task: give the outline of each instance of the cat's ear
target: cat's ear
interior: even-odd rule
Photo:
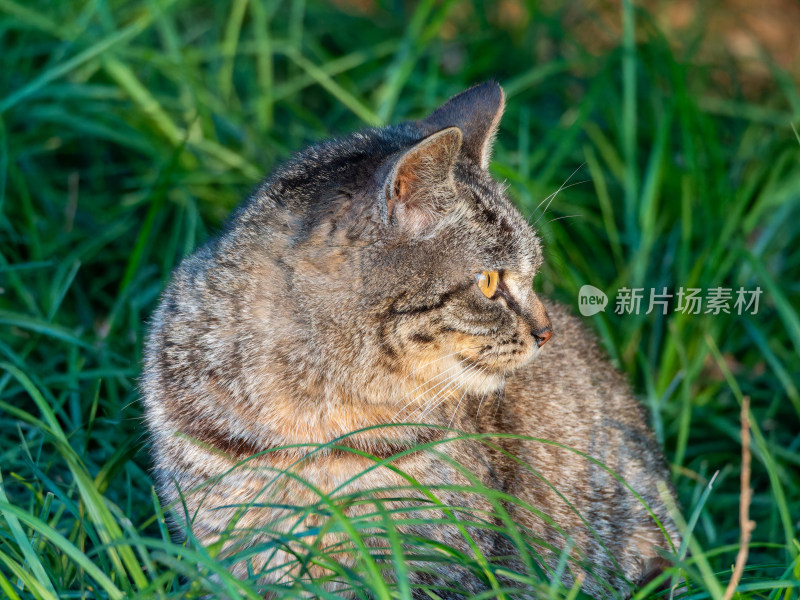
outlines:
[[[387,221],[393,220],[410,226],[415,229],[430,221],[440,208],[436,202],[441,200],[441,191],[445,188],[453,186],[453,166],[462,144],[462,134],[458,127],[448,127],[423,139],[399,156],[392,165],[383,187]]]
[[[459,128],[463,135],[461,154],[485,169],[488,168],[493,143],[505,105],[505,94],[496,81],[488,81],[471,88],[455,96],[422,121],[423,125],[432,130],[439,130],[446,127],[454,126]]]

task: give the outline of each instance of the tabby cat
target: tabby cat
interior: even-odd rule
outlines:
[[[398,469],[433,489],[442,503],[498,514],[485,495],[435,488],[444,484],[471,486],[463,464],[478,482],[523,500],[504,507],[537,544],[541,568],[553,570],[565,547],[573,559],[561,577],[568,586],[580,578],[583,591],[597,598],[622,597],[664,568],[663,553],[679,540],[662,498],[669,476],[644,414],[625,381],[600,352],[592,335],[564,308],[536,297],[531,283],[542,263],[541,241],[487,170],[505,96],[493,81],[458,94],[425,119],[360,132],[306,149],[272,174],[233,215],[220,235],[181,262],[149,326],[142,388],[159,492],[176,520],[205,545],[221,539],[222,556],[242,545],[263,543],[266,533],[322,525],[326,517],[311,511],[299,525],[287,517],[291,507],[317,504],[320,491],[341,493],[408,485]],[[263,573],[263,581],[276,583],[298,572],[293,548],[254,552],[229,567],[237,577]],[[411,577],[417,585],[457,581],[464,592],[486,590],[485,580],[451,563],[437,563]],[[522,569],[509,537],[488,526],[469,529],[482,554]],[[432,523],[403,530],[471,552],[459,528]],[[455,432],[520,434],[496,439],[493,444],[457,439]],[[431,448],[406,453],[375,469],[368,466],[424,442]],[[352,505],[349,515],[374,511],[374,505]],[[326,573],[322,566],[305,565],[312,577]],[[343,545],[338,558],[347,565],[351,555]],[[395,506],[412,506],[414,492]],[[275,479],[280,469],[296,475]]]

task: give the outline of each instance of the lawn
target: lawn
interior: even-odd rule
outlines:
[[[508,100],[491,169],[544,237],[546,265],[534,285],[578,311],[578,290],[587,283],[609,294],[607,311],[585,318],[645,404],[671,467],[686,542],[667,578],[684,577],[675,599],[723,598],[740,544],[741,405],[749,402],[753,534],[737,597],[786,600],[800,596],[800,139],[800,99],[797,83],[764,54],[765,73],[756,85],[736,61],[709,60],[698,37],[678,43],[661,31],[653,15],[627,2],[608,8],[615,24],[602,45],[577,28],[570,3],[432,1],[326,3],[314,0],[235,0],[219,3],[178,0],[0,0],[0,524],[0,596],[11,598],[187,598],[210,594],[258,598],[256,580],[230,581],[210,550],[173,542],[153,490],[137,388],[145,324],[174,266],[218,229],[228,213],[277,164],[308,143],[362,127],[421,117],[452,94],[492,76],[504,86]],[[668,289],[761,289],[758,310],[692,314],[675,310],[616,314],[616,295],[621,288]],[[360,596],[409,597],[408,586],[378,583],[367,552],[354,570],[337,572]],[[580,591],[542,583],[540,595],[573,599]],[[315,583],[295,581],[278,593],[322,593]],[[389,524],[387,536],[398,573],[406,567]],[[650,587],[636,597],[670,597]],[[445,552],[439,560],[461,560]]]

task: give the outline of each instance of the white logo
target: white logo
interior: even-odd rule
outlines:
[[[603,291],[591,285],[583,285],[579,291],[579,311],[584,316],[591,316],[601,311],[604,311],[608,303],[608,297]]]

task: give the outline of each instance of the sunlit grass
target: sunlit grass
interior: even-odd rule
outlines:
[[[491,21],[492,6],[452,1],[424,1],[407,10],[376,2],[376,13],[343,12],[322,3],[295,1],[196,3],[178,0],[63,2],[0,0],[0,476],[0,596],[11,598],[99,598],[260,597],[266,590],[257,573],[241,581],[224,568],[238,556],[217,556],[218,549],[175,541],[153,490],[136,387],[145,322],[173,266],[218,228],[223,218],[275,164],[307,143],[363,126],[416,118],[472,83],[496,76],[507,91],[507,107],[492,168],[545,238],[546,266],[534,285],[573,307],[580,286],[592,283],[612,296],[619,287],[759,287],[764,291],[758,315],[614,315],[612,309],[589,319],[613,360],[631,376],[671,464],[687,540],[677,551],[677,566],[635,596],[649,598],[660,584],[683,578],[675,598],[721,598],[738,548],[739,401],[748,395],[752,408],[754,498],[749,514],[757,523],[738,597],[786,600],[800,594],[797,528],[800,515],[800,286],[800,145],[791,126],[800,123],[794,84],[781,75],[768,99],[758,102],[714,84],[710,67],[676,56],[645,14],[624,2],[620,44],[602,57],[589,54],[564,26],[560,12],[533,11],[527,27],[506,30]],[[474,484],[489,500],[526,569],[513,575],[492,559],[403,534],[397,526],[436,518],[463,529],[494,526],[489,518],[435,503],[437,490],[408,487],[431,501],[401,515],[381,496],[332,495],[292,510],[295,520],[314,512],[326,523],[319,531],[292,530],[263,541],[264,551],[281,544],[299,548],[298,564],[318,564],[359,597],[411,597],[406,573],[453,562],[484,578],[487,597],[514,596],[511,579],[549,598],[579,598],[580,590],[548,582],[548,568],[536,562],[536,539],[504,516],[504,503],[517,501]],[[322,580],[293,575],[272,590],[288,597],[306,594],[330,597]],[[348,546],[318,547],[326,532],[350,539]],[[541,202],[577,170],[571,181],[544,210]],[[369,508],[358,519],[344,516],[354,502]],[[352,568],[336,558],[353,552]],[[381,544],[366,546],[377,528]]]

